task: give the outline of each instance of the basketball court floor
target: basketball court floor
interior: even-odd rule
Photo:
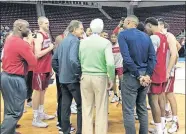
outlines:
[[[175,86],[176,97],[178,105],[178,115],[180,128],[177,134],[185,134],[185,62],[179,62],[177,65],[177,70]],[[58,131],[56,127],[56,117],[55,119],[50,121],[45,121],[49,124],[49,128],[37,128],[32,126],[32,108],[26,108],[27,112],[23,114],[23,116],[19,122],[20,125],[21,123],[21,127],[16,131],[23,133],[21,134],[58,134]],[[109,127],[108,134],[124,134],[123,120],[122,115],[122,108],[120,104],[117,108],[116,104],[118,103],[111,104],[110,102],[109,109],[109,122],[108,120]],[[49,114],[54,114],[56,111],[56,103],[57,99],[56,94],[56,88],[55,84],[51,84],[53,85],[50,85],[48,89],[47,88],[45,103],[45,111]],[[2,123],[4,107],[3,106],[3,100],[1,95],[1,121]],[[74,127],[76,127],[76,115],[72,115],[71,117],[71,121]],[[138,134],[139,127],[139,123],[140,122],[136,121],[136,128]],[[149,115],[149,123],[152,119],[152,116],[150,111],[148,111]],[[155,127],[149,124],[149,127]],[[167,123],[167,127],[171,126]]]

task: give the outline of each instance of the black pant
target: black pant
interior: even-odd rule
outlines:
[[[62,104],[62,95],[61,86],[59,82],[59,78],[57,74],[56,76],[56,80],[57,92],[57,101],[58,105],[57,109],[57,113],[58,117],[57,115],[58,118],[59,126],[61,126],[61,110],[62,106],[61,108]]]
[[[4,72],[2,72],[1,78],[1,82],[2,90],[1,88],[3,98],[4,100],[4,119],[1,126],[1,134],[15,134],[15,131],[17,123],[21,117],[23,113],[24,108],[24,104],[27,94],[27,90],[25,78],[20,76],[8,74]]]
[[[79,82],[77,83],[65,84],[61,84],[62,94],[62,103],[61,116],[62,130],[64,134],[69,134],[70,132],[71,127],[70,124],[70,119],[71,111],[70,107],[72,102],[73,97],[74,98],[77,105],[77,130],[76,134],[81,134],[82,132],[82,115],[81,98],[80,88],[80,84]]]
[[[27,77],[26,83],[27,85],[27,90],[28,88],[27,93],[27,102],[33,101],[32,100],[32,94],[33,92],[32,85],[33,71],[29,71]]]

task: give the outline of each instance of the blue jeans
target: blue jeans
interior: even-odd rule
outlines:
[[[134,77],[129,74],[131,73],[125,73],[123,76],[123,78],[121,84],[122,105],[123,114],[125,131],[126,131],[126,134],[136,134],[135,124],[134,113],[134,109],[136,105],[137,114],[139,119],[140,125],[140,127],[139,134],[148,134],[148,115],[146,103],[146,99],[147,89],[141,86],[138,80]]]

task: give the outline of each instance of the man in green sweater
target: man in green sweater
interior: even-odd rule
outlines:
[[[92,35],[91,36],[84,39],[80,42],[79,52],[79,56],[81,67],[82,72],[81,83],[82,107],[82,134],[93,134],[93,117],[94,107],[96,106],[95,134],[107,134],[108,126],[108,91],[112,88],[115,75],[115,69],[114,60],[112,52],[112,45],[110,41],[104,38],[99,35],[102,31],[104,25],[102,20],[100,19],[96,19],[91,22],[90,27],[92,31]]]

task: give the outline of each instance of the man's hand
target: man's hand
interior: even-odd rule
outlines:
[[[53,50],[55,46],[54,45],[53,43],[50,43],[49,47],[52,51]]]
[[[114,81],[110,80],[109,79],[108,86],[107,90],[110,90],[113,86],[113,82]]]
[[[151,80],[149,76],[147,75],[145,76],[141,76],[139,80],[140,80],[140,84],[145,87],[149,86],[151,82]]]

